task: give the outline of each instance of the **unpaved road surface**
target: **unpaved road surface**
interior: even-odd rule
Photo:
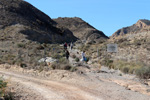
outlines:
[[[20,73],[20,71],[16,72],[16,67],[14,71],[13,72],[13,68],[11,69],[0,68],[0,75],[1,75],[8,81],[11,91],[16,93],[17,95],[18,100],[150,100],[149,92],[145,92],[147,88],[136,81],[131,80],[134,77],[124,76],[117,76],[117,74],[113,74],[108,72],[102,72],[98,73],[92,72],[86,72],[82,74],[75,74],[73,73],[69,75],[72,77],[66,77],[59,79],[55,79],[56,77],[52,78],[52,80],[47,78],[47,79],[39,77],[36,77],[32,75],[27,75],[30,73]],[[56,76],[60,74],[59,70],[57,73],[55,72]],[[65,72],[64,76],[67,73]],[[108,70],[102,69],[106,71]],[[53,76],[52,74],[49,76]]]
[[[26,97],[26,100],[28,99],[46,100],[102,100],[100,96],[96,94],[94,94],[90,91],[86,91],[88,90],[83,88],[85,87],[80,87],[67,84],[60,82],[47,80],[41,79],[30,77],[28,77],[24,75],[18,74],[12,72],[4,71],[6,70],[1,70],[0,73],[6,79],[10,79],[11,82],[21,84],[25,90],[26,89],[27,91],[31,90],[30,93],[35,95],[28,97]],[[35,93],[32,93],[33,92]]]

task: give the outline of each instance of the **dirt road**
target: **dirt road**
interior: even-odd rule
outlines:
[[[39,77],[35,77],[31,75],[28,74],[30,73],[24,73],[24,74],[19,71],[17,72],[12,66],[12,69],[7,69],[0,67],[0,75],[8,81],[9,85],[11,91],[16,93],[18,95],[15,97],[20,98],[16,100],[150,100],[149,92],[147,92],[147,88],[143,85],[132,79],[132,77],[128,76],[117,76],[117,74],[107,73],[103,73],[88,72],[80,75],[72,73],[71,72],[71,77],[65,78],[65,77],[61,79],[60,78],[56,79],[55,78],[51,72],[51,76],[54,78],[52,80]],[[54,73],[54,75],[59,75],[60,71]]]
[[[1,70],[0,73],[5,79],[9,79],[10,78],[11,83],[17,83],[22,85],[27,91],[31,90],[30,93],[33,94],[35,94],[30,97],[31,98],[27,97],[26,100],[27,100],[27,98],[31,100],[33,99],[42,100],[102,100],[100,96],[97,95],[92,93],[92,92],[87,91],[87,88],[85,91],[84,87],[80,87],[67,84],[60,82],[47,80],[41,79],[30,77],[28,77],[24,75],[18,74],[12,72],[4,71],[6,70]],[[34,93],[31,92],[33,91]]]
[[[15,100],[150,100],[150,82],[149,85],[142,84],[138,78],[133,75],[124,74],[119,72],[116,70],[111,70],[106,67],[102,66],[101,71],[95,70],[95,67],[91,65],[83,64],[79,64],[82,66],[78,66],[78,68],[79,72],[71,72],[63,70],[51,70],[47,72],[41,72],[33,70],[25,70],[18,66],[2,65],[0,65],[0,75],[8,81],[11,92],[15,92],[17,99]],[[75,60],[71,57],[69,58],[70,62],[72,65],[76,64]],[[71,51],[71,53],[77,56],[81,56],[80,55],[75,53],[77,53],[77,51],[73,50],[75,51]],[[88,68],[84,66],[88,66],[90,68]]]

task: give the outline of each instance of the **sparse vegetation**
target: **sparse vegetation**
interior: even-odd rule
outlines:
[[[128,62],[124,61],[119,60],[121,61],[114,61],[109,59],[105,59],[102,64],[104,64],[104,65],[109,67],[110,68],[118,69],[125,73],[135,74],[141,78],[150,78],[150,73],[149,75],[150,71],[150,67],[142,67],[145,65],[141,63]]]
[[[6,92],[7,82],[4,81],[4,79],[0,78],[0,98],[5,96]]]
[[[21,62],[20,67],[24,68],[28,66],[24,63],[22,63]]]
[[[78,62],[81,60],[79,58],[75,58],[75,61]]]
[[[53,65],[52,63],[50,67],[54,70],[58,69],[63,70],[75,71],[77,69],[75,68],[74,68],[69,64],[68,63],[64,64],[57,63],[53,63]]]
[[[105,58],[102,62],[103,65],[107,66],[111,69],[112,68],[114,68],[113,61],[113,60],[108,59],[110,58]]]
[[[18,46],[16,47],[21,48],[25,48],[25,44],[21,43],[20,43],[16,45]]]
[[[136,71],[136,75],[140,77],[141,78],[145,79],[149,79],[150,77],[150,67],[149,66],[145,66],[140,68]]]
[[[70,71],[73,72],[77,71],[77,68],[76,67],[72,67],[71,66]]]
[[[90,44],[84,44],[86,45],[82,44],[78,49],[82,51],[88,51],[88,50],[90,46]]]

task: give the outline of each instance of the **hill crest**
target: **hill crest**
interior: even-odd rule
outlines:
[[[136,34],[141,32],[148,31],[150,28],[150,20],[145,19],[141,19],[139,20],[134,24],[131,26],[125,27],[116,31],[111,37],[116,38],[114,37],[122,36],[126,34]]]
[[[56,19],[52,19],[55,21],[56,21],[58,26],[63,26],[67,28],[73,32],[71,33],[75,34],[73,35],[80,39],[86,41],[93,41],[95,42],[103,40],[108,39],[108,38],[103,32],[96,29],[88,23],[80,18],[78,17],[70,17],[72,18],[68,17],[63,17],[65,18],[60,17]]]

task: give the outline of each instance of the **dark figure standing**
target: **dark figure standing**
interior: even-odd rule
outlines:
[[[67,49],[65,53],[66,54],[66,58],[68,61],[70,53],[69,52]]]
[[[67,47],[67,43],[64,44],[64,48],[66,51]]]
[[[70,49],[70,42],[68,45]]]

